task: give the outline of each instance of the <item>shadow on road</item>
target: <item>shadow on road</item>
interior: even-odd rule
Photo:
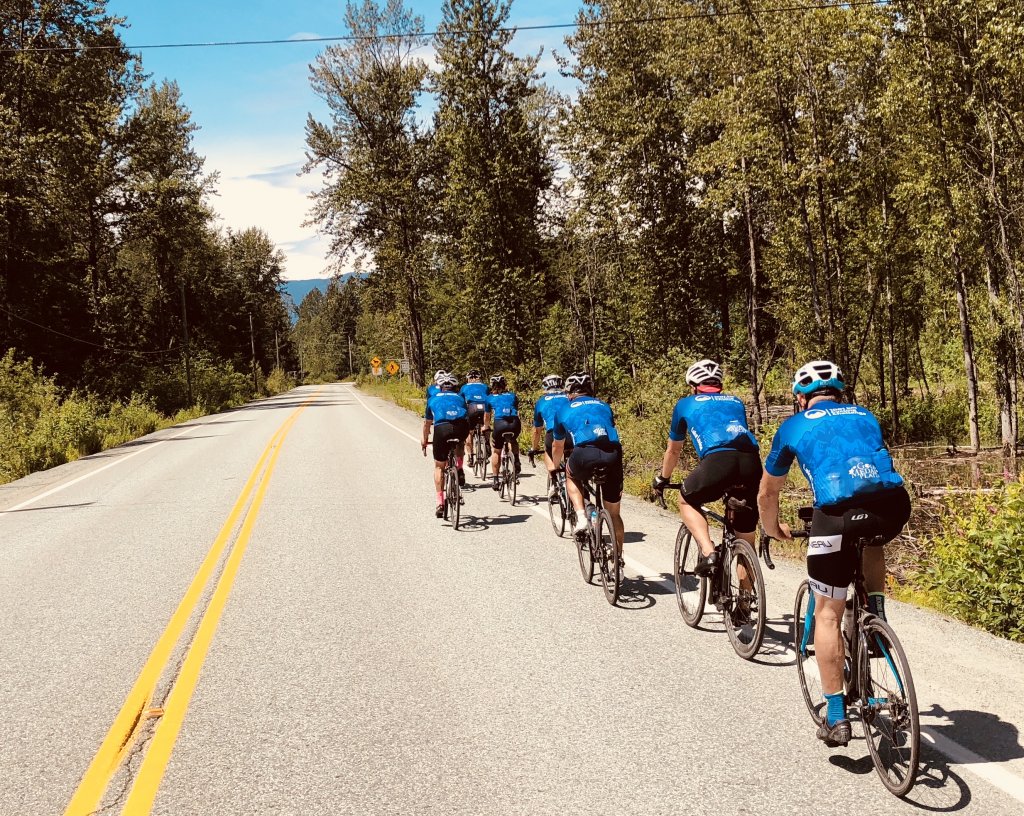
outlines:
[[[752,661],[761,665],[781,667],[791,667],[795,665],[795,653],[792,648],[792,631],[791,626],[792,614],[786,614],[778,619],[768,619],[766,623],[763,643],[761,648]]]
[[[491,528],[491,527],[523,523],[529,520],[529,515],[476,516],[470,515],[463,515],[460,521],[459,532],[480,532]]]
[[[629,610],[639,610],[651,608],[657,603],[656,596],[674,595],[674,589],[670,586],[666,586],[665,581],[670,580],[672,576],[665,574],[657,574],[648,576],[623,576],[620,588],[619,600],[617,605],[621,608]]]
[[[45,506],[24,508],[17,510],[0,510],[0,514],[9,513],[21,513],[42,511],[49,510],[59,510],[92,506],[96,503],[91,501],[90,502]]]
[[[920,716],[924,725],[935,734],[955,742],[977,754],[981,762],[1002,762],[1024,758],[1024,750],[1019,741],[1019,733],[1016,726],[1002,720],[995,714],[973,710],[947,710],[934,702],[930,708],[920,710]]]

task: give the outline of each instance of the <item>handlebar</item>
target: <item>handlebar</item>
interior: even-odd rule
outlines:
[[[661,491],[653,491],[656,495],[658,501],[663,509],[667,509],[667,504],[664,497],[664,491],[667,489],[681,490],[682,483],[670,483],[665,484]]]

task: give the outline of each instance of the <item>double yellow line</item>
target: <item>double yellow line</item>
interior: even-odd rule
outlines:
[[[299,416],[317,396],[318,390],[288,417],[265,447],[223,526],[164,631],[161,635],[65,811],[65,816],[86,816],[97,810],[112,778],[122,764],[150,719],[158,720],[120,812],[129,816],[140,816],[150,812],[199,677],[200,671],[220,620],[284,442]],[[234,528],[245,512],[241,528],[192,639],[185,658],[162,707],[153,707],[156,688],[225,551],[231,542]]]

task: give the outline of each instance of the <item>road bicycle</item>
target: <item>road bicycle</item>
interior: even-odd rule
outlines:
[[[512,445],[515,435],[512,431],[504,431],[502,435],[502,444],[498,472],[499,494],[500,498],[509,498],[511,505],[515,506],[518,482],[518,475],[515,469],[515,457]]]
[[[736,536],[733,525],[735,511],[746,507],[746,502],[727,493],[725,497],[725,516],[700,507],[700,511],[710,523],[712,541],[718,537],[716,565],[710,576],[698,575],[695,570],[701,555],[700,547],[684,523],[679,526],[674,549],[673,572],[678,608],[686,624],[696,629],[702,619],[708,600],[721,613],[730,643],[741,658],[749,660],[757,653],[763,643],[767,611],[765,587],[758,557],[751,544]],[[774,569],[767,543],[759,550],[769,569]],[[681,483],[669,483],[664,488],[681,490]],[[667,507],[662,490],[658,495],[662,507]]]
[[[474,426],[472,432],[470,456],[470,460],[469,464],[477,478],[484,481],[486,478],[490,455],[489,447],[486,440],[486,434],[480,426]]]
[[[567,526],[570,530],[576,525],[576,512],[569,499],[566,484],[564,462],[556,471],[554,477],[548,472],[545,488],[550,521],[556,536],[563,537]],[[532,467],[536,467],[535,457],[543,454],[544,450],[532,450],[528,452]],[[552,497],[552,488],[554,484],[554,497]]]
[[[623,562],[618,553],[613,520],[603,503],[603,485],[607,476],[607,468],[598,465],[591,477],[584,485],[585,513],[588,523],[586,535],[576,537],[576,546],[581,572],[586,583],[592,584],[595,570],[599,573],[605,597],[609,604],[616,605],[621,583]]]
[[[860,721],[871,758],[883,785],[896,796],[905,796],[915,784],[920,756],[920,733],[919,712],[913,680],[906,654],[891,625],[869,611],[862,563],[864,546],[882,546],[884,538],[856,539],[857,564],[853,594],[848,597],[842,627],[845,649],[844,688],[847,705]],[[814,620],[815,596],[805,579],[797,590],[794,606],[793,641],[800,684],[805,703],[814,722],[820,724],[824,716],[825,706],[814,646]],[[813,508],[805,507],[798,510],[805,529],[792,531],[793,538],[809,538]]]

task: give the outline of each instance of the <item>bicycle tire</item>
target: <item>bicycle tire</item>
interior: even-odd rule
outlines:
[[[516,505],[518,482],[518,475],[515,471],[514,462],[510,472],[509,489],[510,502],[512,506]]]
[[[738,656],[749,661],[759,650],[763,641],[766,622],[765,612],[766,608],[765,587],[757,556],[750,544],[742,539],[736,539],[727,563],[731,601],[724,615],[725,626],[730,641]],[[752,580],[751,590],[743,590],[737,575],[737,566],[743,566]]]
[[[564,534],[566,517],[564,507],[562,500],[562,492],[558,487],[557,478],[553,485],[550,474],[548,474],[546,488],[548,499],[549,518],[556,536],[560,537]],[[556,488],[556,500],[553,502],[550,497],[553,486]]]
[[[918,705],[912,676],[905,652],[892,627],[882,619],[870,615],[861,629],[861,679],[860,718],[869,752],[883,785],[896,796],[905,796],[915,785],[920,755],[920,727]],[[877,646],[876,656],[869,653],[868,643]]]
[[[587,584],[592,584],[593,580],[595,565],[595,561],[593,543],[593,531],[589,527],[585,536],[577,536],[574,532],[572,538],[577,551],[580,569],[584,580]]]
[[[461,489],[459,483],[457,469],[453,467],[449,468],[448,481],[448,498],[450,506],[450,517],[455,530],[459,529],[461,498]]]
[[[602,585],[605,597],[609,604],[615,606],[618,599],[622,576],[617,549],[614,524],[609,512],[602,508],[598,515],[596,526],[595,537],[599,561]]]
[[[442,479],[443,501],[442,505],[443,509],[443,518],[445,521],[449,520],[450,511],[449,492],[449,469],[447,466],[443,472]]]
[[[810,716],[816,725],[821,725],[825,710],[825,705],[819,670],[814,647],[814,635],[813,612],[809,629],[806,624],[809,600],[812,596],[808,581],[803,580],[797,590],[794,605],[792,636],[796,664],[802,695]]]
[[[474,474],[477,478],[482,478],[484,463],[482,440],[480,430],[474,430],[472,447],[473,461],[472,465]]]
[[[706,578],[696,575],[694,568],[700,555],[699,545],[695,542],[687,528],[681,524],[677,533],[674,553],[673,574],[678,608],[686,624],[691,627],[697,627],[702,619],[707,598],[708,582]]]

